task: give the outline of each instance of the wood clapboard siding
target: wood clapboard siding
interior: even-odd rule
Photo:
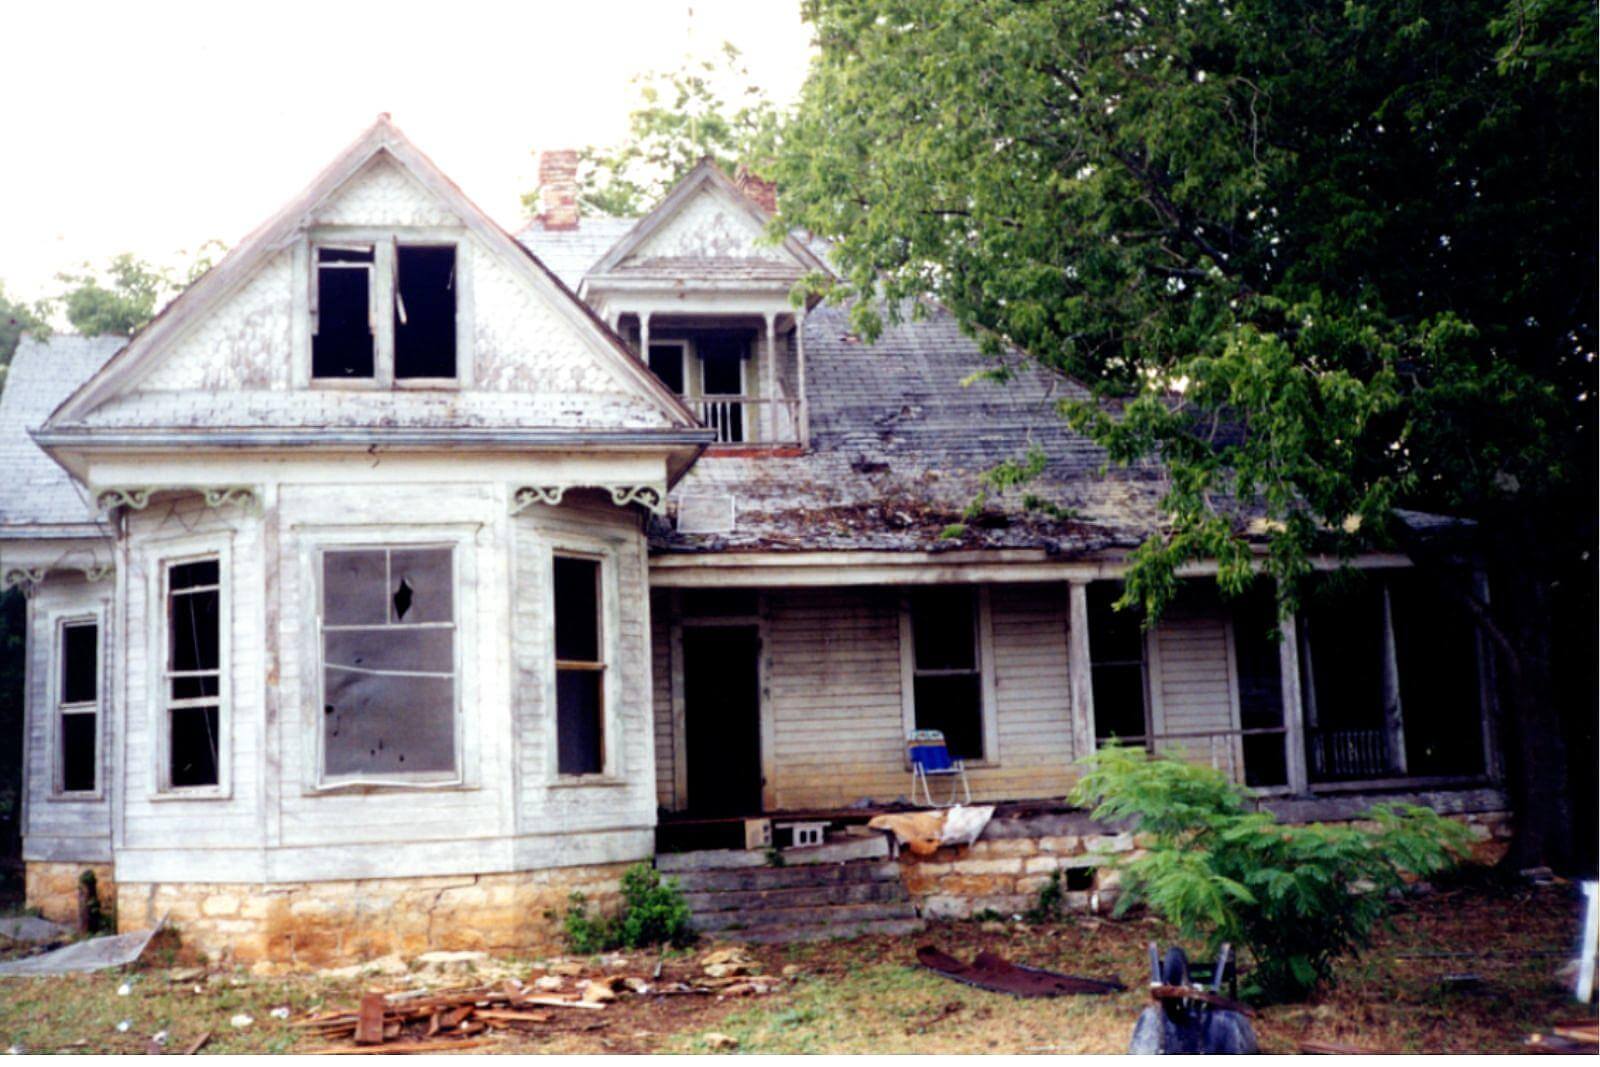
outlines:
[[[1069,791],[1078,774],[1071,766],[1077,755],[1073,750],[1067,631],[1067,587],[1063,584],[993,586],[990,598],[993,623],[996,709],[1000,751],[999,766],[975,768],[970,775],[976,799],[1009,799],[1060,796]]]
[[[1219,611],[1175,611],[1159,623],[1150,639],[1153,710],[1158,734],[1234,730],[1238,724],[1227,623]],[[1157,743],[1159,751],[1182,752],[1191,760],[1231,772],[1238,760],[1236,739],[1182,738]]]
[[[657,805],[670,811],[676,806],[676,788],[674,735],[671,694],[672,684],[672,663],[670,594],[658,591],[651,594],[651,622],[650,631],[652,728],[654,736]]]

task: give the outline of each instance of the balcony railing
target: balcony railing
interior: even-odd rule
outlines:
[[[1387,738],[1383,729],[1346,730],[1317,730],[1308,732],[1309,772],[1313,781],[1330,781],[1353,780],[1385,777],[1391,770]]]
[[[697,397],[688,401],[704,425],[715,430],[717,443],[747,443],[780,444],[798,443],[801,439],[801,403],[798,398],[780,397],[719,396]]]

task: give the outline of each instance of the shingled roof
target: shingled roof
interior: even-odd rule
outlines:
[[[63,526],[97,527],[98,520],[85,491],[36,445],[30,436],[64,400],[98,370],[126,343],[126,338],[111,336],[85,337],[57,333],[44,342],[24,335],[13,356],[0,397],[0,469],[6,472],[0,483],[0,537],[39,533],[38,527]]]

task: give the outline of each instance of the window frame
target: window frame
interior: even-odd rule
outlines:
[[[99,801],[105,798],[106,762],[105,758],[106,716],[106,642],[105,610],[102,604],[87,608],[65,609],[50,613],[49,622],[52,638],[49,660],[48,706],[49,718],[47,750],[49,754],[50,784],[49,799],[64,801]],[[96,697],[94,701],[65,704],[62,699],[62,675],[65,664],[65,630],[71,626],[93,625],[96,629]],[[96,784],[92,790],[66,790],[65,785],[65,754],[62,742],[62,718],[68,715],[95,714],[94,763]]]
[[[683,384],[683,392],[677,395],[682,399],[687,400],[691,397],[693,383],[690,368],[691,362],[698,364],[698,360],[691,360],[691,344],[687,338],[651,338],[647,343],[644,360],[647,369],[650,365],[650,349],[666,347],[673,347],[678,350],[680,379]]]
[[[479,523],[406,527],[401,538],[393,526],[330,527],[299,527],[302,577],[310,594],[311,617],[301,644],[304,747],[307,754],[302,781],[302,795],[312,796],[357,793],[405,793],[478,789],[477,688],[466,665],[475,663],[480,651],[477,641],[474,550]],[[324,772],[323,699],[325,680],[323,656],[324,552],[369,549],[396,551],[442,547],[452,549],[454,715],[455,773],[447,777],[432,771],[413,777],[384,775],[327,777]]]
[[[1127,747],[1137,747],[1149,752],[1154,752],[1158,725],[1155,720],[1155,710],[1152,692],[1151,666],[1154,653],[1155,630],[1141,628],[1139,639],[1140,657],[1136,664],[1140,667],[1143,721],[1144,727],[1142,735],[1136,735],[1138,746],[1128,745],[1134,738],[1116,736],[1117,742]],[[1136,662],[1128,659],[1099,659],[1095,651],[1094,630],[1093,624],[1094,610],[1090,604],[1086,620],[1088,624],[1089,676],[1091,695],[1094,688],[1094,672],[1096,667],[1132,667]],[[1090,725],[1094,751],[1098,751],[1111,737],[1102,738],[1098,730],[1100,710],[1095,704],[1093,720]],[[1085,596],[1092,595],[1095,582],[1089,582]],[[1122,584],[1117,580],[1112,580],[1113,584]]]
[[[546,713],[544,729],[546,785],[573,786],[627,784],[621,743],[619,658],[620,642],[620,553],[617,545],[604,540],[563,534],[552,539],[541,553],[544,593],[546,657],[548,668],[543,686]],[[557,681],[558,661],[555,656],[555,597],[554,564],[557,557],[595,561],[599,566],[597,577],[600,651],[603,658],[601,689],[601,769],[598,773],[563,774],[559,765],[559,721]]]
[[[902,717],[903,736],[907,737],[916,729],[915,684],[918,676],[978,675],[980,729],[984,754],[978,758],[963,758],[963,765],[969,768],[989,768],[1001,766],[1002,756],[998,729],[997,698],[991,589],[988,584],[953,583],[958,587],[974,589],[974,644],[975,666],[973,670],[922,670],[916,667],[912,602],[915,592],[903,592],[899,599]],[[902,744],[902,762],[908,773],[911,766],[909,756]]]
[[[295,254],[297,321],[296,336],[296,386],[317,389],[366,391],[399,390],[461,390],[473,384],[474,301],[470,263],[475,252],[465,227],[388,227],[319,227],[309,230],[298,244]],[[455,376],[397,379],[395,372],[394,310],[396,294],[397,250],[399,245],[455,248]],[[317,250],[323,246],[372,245],[374,257],[369,298],[373,326],[374,372],[371,378],[322,378],[313,376],[312,349],[317,323]]]
[[[232,598],[233,577],[231,536],[206,535],[200,538],[169,541],[152,546],[149,580],[149,668],[147,685],[153,743],[151,749],[152,800],[228,800],[232,794],[233,643],[234,621]],[[218,565],[218,678],[217,783],[210,785],[176,786],[171,783],[170,752],[171,741],[169,660],[171,649],[171,620],[168,610],[171,570],[177,566],[215,560]]]

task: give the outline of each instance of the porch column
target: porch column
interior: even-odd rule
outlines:
[[[1495,655],[1481,627],[1474,627],[1474,643],[1478,672],[1479,698],[1485,773],[1494,781],[1502,781],[1503,769],[1500,756],[1499,731],[1500,714],[1497,693]],[[1486,608],[1490,603],[1490,589],[1487,576],[1481,569],[1473,573],[1473,592]]]
[[[1303,705],[1297,626],[1296,618],[1292,616],[1280,621],[1279,661],[1285,733],[1287,784],[1293,794],[1304,794],[1309,784],[1307,779]]]
[[[1407,772],[1407,763],[1397,656],[1390,591],[1387,582],[1382,582],[1382,652],[1383,656],[1382,693],[1384,721],[1390,771],[1403,777]]]
[[[639,356],[642,363],[648,367],[649,361],[650,327],[651,312],[643,311],[638,314],[640,331]]]
[[[1095,734],[1090,643],[1087,601],[1087,581],[1070,581],[1068,586],[1069,596],[1069,678],[1072,715],[1072,733],[1075,756],[1080,759],[1095,752]]]
[[[778,407],[776,400],[778,394],[776,369],[777,363],[775,340],[775,314],[767,311],[764,315],[765,325],[766,353],[765,381],[764,390],[768,417],[765,421],[767,426],[767,439],[769,443],[778,441],[780,436]]]

